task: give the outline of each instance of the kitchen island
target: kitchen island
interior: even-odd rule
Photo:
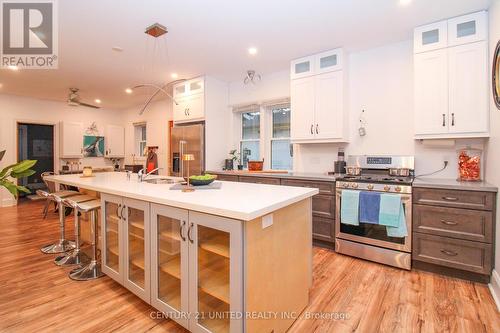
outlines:
[[[221,182],[221,189],[201,189],[187,193],[170,189],[173,184],[138,182],[135,174],[128,181],[125,173],[103,173],[87,178],[76,175],[51,176],[47,180],[101,193],[101,246],[103,272],[189,330],[195,332],[285,332],[308,304],[310,287],[312,282],[312,216],[311,197],[318,193],[318,189],[229,182]]]

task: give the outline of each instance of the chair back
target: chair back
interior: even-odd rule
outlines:
[[[56,190],[56,186],[54,182],[52,181],[48,181],[46,178],[46,177],[51,175],[55,175],[55,173],[53,172],[47,171],[49,172],[43,172],[41,175],[41,177],[44,183],[48,189],[49,193],[54,193]]]

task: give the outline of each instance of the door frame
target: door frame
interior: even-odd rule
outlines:
[[[14,152],[15,150],[15,163],[19,163],[19,139],[18,134],[19,126],[24,124],[31,125],[39,125],[52,126],[53,130],[53,148],[52,146],[53,160],[54,172],[60,169],[59,162],[59,146],[57,143],[59,142],[58,131],[58,123],[54,122],[39,120],[35,120],[15,119],[14,125],[15,141],[14,145],[15,147]]]

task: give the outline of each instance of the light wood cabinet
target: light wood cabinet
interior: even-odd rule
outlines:
[[[414,91],[415,139],[425,139],[479,137],[489,137],[488,66],[487,19],[487,12],[479,12],[458,17],[421,27],[415,28],[414,83]],[[432,32],[435,37],[429,37]]]
[[[60,123],[60,158],[83,158],[83,136],[84,134],[83,123],[77,122],[71,122],[65,121]]]
[[[102,243],[102,271],[145,301],[150,303],[150,248],[151,250],[149,224],[149,203],[106,194],[101,194],[102,206],[102,225],[101,229]]]
[[[105,157],[110,158],[123,158],[125,155],[125,132],[124,127],[115,125],[107,125],[105,133]]]
[[[229,311],[233,312],[241,312],[243,308],[242,289],[243,278],[242,265],[242,225],[240,221],[154,204],[151,204],[152,221],[152,293],[151,304],[164,313],[175,313],[172,319],[193,332],[240,332],[244,329],[242,321],[220,316]],[[196,315],[187,318],[181,314],[189,312]]]

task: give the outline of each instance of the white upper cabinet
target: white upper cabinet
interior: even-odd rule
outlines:
[[[125,133],[124,127],[120,126],[112,125],[107,125],[105,135],[105,146],[106,144],[105,153],[105,157],[110,158],[121,158],[125,156],[125,136],[124,131]]]
[[[291,79],[297,79],[313,75],[314,74],[315,66],[315,57],[313,56],[309,56],[307,57],[306,57],[294,60],[291,63]]]
[[[205,85],[204,78],[202,77],[183,82],[175,85],[173,89],[174,93],[174,98],[177,103],[173,102],[173,114],[174,122],[186,122],[203,120],[205,116]]]
[[[488,16],[486,11],[479,12],[454,18],[448,20],[448,45],[451,46],[462,45],[462,44],[486,40],[487,38],[488,20]]]
[[[343,71],[336,71],[334,72],[322,74],[315,77],[315,113],[314,134],[316,139],[328,140],[331,139],[343,139],[343,133],[344,116],[343,111]]]
[[[315,93],[314,85],[315,77],[306,77],[291,81],[291,135],[293,140],[309,140],[314,138],[314,126],[315,122],[314,115]]]
[[[487,41],[474,43],[457,46],[449,49],[449,130],[453,133],[481,133],[488,132],[489,117],[488,98],[489,87],[488,84],[488,66]]]
[[[321,53],[316,55],[314,60],[315,68],[315,73],[318,74],[332,71],[336,71],[342,69],[343,53],[342,49],[338,48],[333,50]]]
[[[447,48],[430,52],[421,53],[414,56],[414,94],[415,116],[415,134],[420,135],[443,134],[448,133],[448,57]]]
[[[489,137],[488,75],[487,12],[484,11],[454,18],[415,29],[414,86],[415,138],[420,139],[478,137]],[[423,43],[425,33],[437,30],[440,37],[431,38],[435,43]],[[441,39],[444,30],[448,31],[445,39]]]
[[[429,51],[447,47],[448,41],[448,31],[447,33],[448,26],[446,21],[444,21],[435,23],[415,28],[414,31],[414,52],[417,53]]]
[[[83,135],[84,134],[83,123],[77,122],[69,122],[65,121],[60,123],[60,139],[59,137],[60,145],[60,158],[83,158]]]

